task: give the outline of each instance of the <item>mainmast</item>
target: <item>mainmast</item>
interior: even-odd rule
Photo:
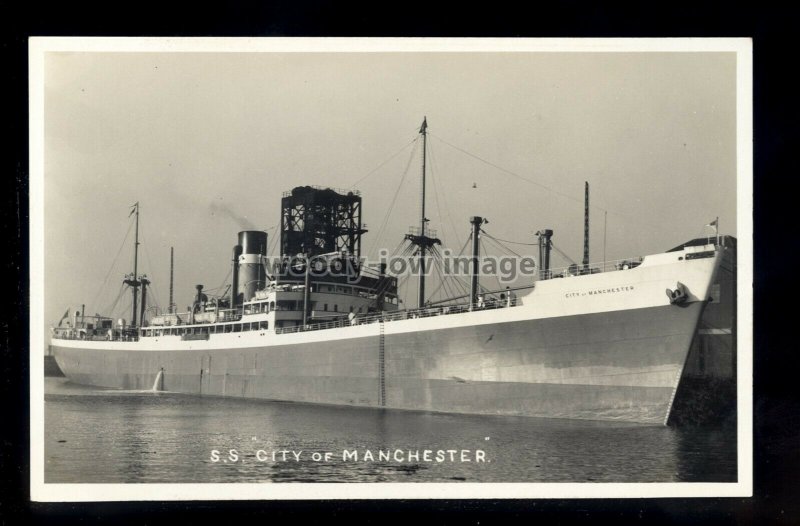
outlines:
[[[425,236],[426,230],[426,224],[427,220],[425,216],[426,192],[426,173],[427,127],[426,117],[425,116],[419,132],[422,136],[423,143],[422,154],[421,179],[421,208],[420,229],[421,235]],[[421,247],[420,253],[424,256],[425,248]]]
[[[427,121],[425,117],[419,131],[423,141],[422,156],[421,185],[421,210],[420,225],[418,233],[413,227],[410,233],[406,235],[406,239],[418,247],[419,267],[418,309],[424,307],[425,301],[425,259],[427,250],[436,244],[441,244],[440,240],[434,237],[428,237],[428,233],[435,237],[435,233],[429,231],[426,226],[428,220],[425,216],[426,180],[426,161],[427,139]]]

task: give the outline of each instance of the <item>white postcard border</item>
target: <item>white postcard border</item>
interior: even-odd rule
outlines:
[[[751,497],[753,490],[752,339],[753,257],[753,123],[752,40],[744,38],[572,39],[317,38],[218,38],[34,37],[29,40],[30,252],[30,500],[45,502],[96,502],[107,501],[376,499],[467,499],[726,497]],[[359,483],[337,484],[312,483],[294,484],[213,483],[171,484],[45,484],[44,479],[44,337],[41,330],[44,323],[44,58],[46,52],[156,52],[160,53],[327,52],[732,52],[737,54],[737,230],[738,244],[737,385],[738,437],[737,442],[738,482],[727,483]]]

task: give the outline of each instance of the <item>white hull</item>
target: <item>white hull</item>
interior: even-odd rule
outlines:
[[[618,420],[665,424],[684,364],[721,255],[689,259],[688,254],[713,251],[713,247],[696,247],[683,251],[647,256],[640,266],[633,269],[541,281],[513,307],[282,334],[270,330],[208,335],[208,340],[182,341],[179,336],[155,336],[134,342],[108,341],[53,340],[53,352],[62,370],[73,382],[128,389],[149,388],[161,370],[164,390],[187,393],[320,403],[452,412]],[[681,283],[689,294],[684,305],[671,305],[665,291]]]

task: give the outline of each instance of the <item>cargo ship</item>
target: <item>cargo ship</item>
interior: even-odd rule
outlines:
[[[166,311],[147,317],[147,278],[139,275],[135,255],[133,272],[124,279],[134,295],[130,321],[75,312],[51,329],[52,355],[69,380],[78,384],[131,390],[148,389],[188,394],[419,411],[619,421],[666,426],[691,345],[725,249],[716,238],[667,252],[609,262],[574,264],[562,269],[550,267],[553,230],[538,230],[538,267],[528,286],[488,291],[480,285],[479,240],[484,218],[470,217],[472,246],[469,294],[432,304],[425,291],[426,264],[440,243],[425,217],[425,152],[427,122],[418,131],[423,146],[421,224],[404,237],[419,262],[417,308],[407,308],[398,297],[398,279],[383,265],[363,264],[360,239],[367,231],[362,222],[360,193],[302,185],[282,195],[279,260],[268,266],[266,231],[240,231],[232,252],[230,294],[209,298],[198,284],[191,308],[178,313],[171,299]],[[137,235],[134,247],[137,254],[139,204],[135,205]]]

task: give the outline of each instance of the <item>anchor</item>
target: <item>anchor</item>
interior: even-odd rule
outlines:
[[[669,299],[670,303],[674,305],[683,305],[688,298],[686,287],[681,282],[677,282],[674,289],[666,288],[666,294]]]

